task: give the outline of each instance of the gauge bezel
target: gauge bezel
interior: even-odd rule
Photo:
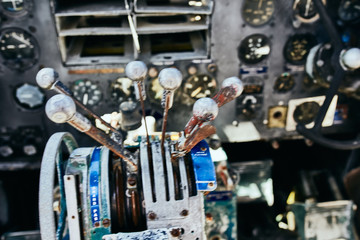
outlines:
[[[359,12],[358,16],[354,18],[352,16],[351,19],[344,19],[342,15],[340,14],[342,10],[343,12],[345,11],[349,11],[344,9],[344,3],[350,0],[341,0],[338,10],[338,15],[341,20],[345,22],[353,22],[355,23],[359,21],[360,19],[360,9]],[[354,3],[350,3],[350,7],[352,5],[354,5]],[[360,3],[360,1],[358,0],[357,0],[359,5]]]
[[[22,10],[13,12],[6,9],[5,10],[2,4],[2,0],[0,0],[0,12],[2,12],[5,16],[16,19],[16,18],[23,17],[27,16],[32,10],[34,5],[33,0],[23,0],[24,6]]]
[[[320,17],[319,13],[315,13],[317,14],[313,17],[308,19],[301,16],[297,13],[296,14],[297,10],[297,4],[302,0],[294,0],[294,3],[292,9],[295,14],[294,14],[297,19],[301,22],[304,23],[312,23],[318,20]],[[322,4],[323,3],[325,7],[327,3],[326,0],[322,0]],[[310,0],[312,1],[314,0]]]
[[[182,90],[184,95],[185,95],[194,102],[203,97],[197,98],[192,96],[188,94],[186,86],[186,84],[188,84],[190,80],[195,79],[193,78],[198,77],[199,79],[200,75],[202,77],[206,76],[210,78],[211,79],[207,82],[209,83],[213,81],[215,82],[215,86],[213,90],[214,91],[210,91],[210,95],[206,96],[207,97],[212,97],[215,93],[218,88],[218,83],[215,77],[210,74],[206,73],[196,73],[198,74],[190,75],[188,76],[183,83],[183,85]]]
[[[313,34],[309,33],[298,33],[300,34],[295,34],[290,36],[287,40],[283,48],[283,54],[284,58],[286,61],[287,62],[294,65],[302,65],[306,63],[306,60],[309,53],[312,48],[317,45],[317,40],[315,36]],[[302,60],[299,60],[297,61],[289,59],[287,52],[288,48],[289,48],[291,43],[298,38],[307,38],[307,40],[310,40],[310,44],[307,52],[304,56]]]
[[[27,36],[28,37],[30,41],[34,46],[34,57],[30,59],[25,59],[30,62],[26,64],[26,66],[21,67],[17,67],[16,60],[12,59],[10,60],[3,56],[2,51],[0,51],[0,60],[1,58],[3,64],[7,66],[10,69],[16,71],[23,71],[27,70],[31,68],[38,63],[40,56],[40,48],[38,43],[36,39],[32,34],[25,30],[21,28],[14,28],[10,27],[12,28],[5,28],[0,31],[0,44],[1,46],[1,41],[3,38],[5,34],[13,32],[20,32]]]
[[[21,110],[32,112],[34,112],[42,110],[45,105],[46,101],[46,95],[43,89],[38,86],[28,82],[22,82],[24,83],[17,84],[12,90],[12,96],[13,100],[17,105],[17,106],[21,108]],[[36,88],[43,94],[43,101],[40,105],[33,107],[31,107],[24,103],[21,103],[18,99],[16,95],[17,91],[20,87],[24,86],[26,84],[32,86]]]
[[[86,78],[79,78],[81,79],[77,79],[71,82],[71,87],[70,87],[73,93],[75,98],[86,106],[95,107],[99,105],[102,101],[104,97],[104,93],[102,87],[101,87],[99,82],[97,81]],[[92,104],[87,103],[85,104],[81,101],[83,100],[76,97],[75,97],[77,90],[74,89],[74,88],[77,84],[77,82],[87,82],[87,81],[91,82],[91,85],[89,86],[96,85],[98,90],[100,90],[100,95],[99,100]],[[90,98],[89,99],[90,101]]]
[[[120,104],[121,103],[125,101],[131,101],[129,100],[136,101],[136,97],[135,90],[132,80],[131,80],[125,76],[121,77],[119,77],[112,81],[111,81],[109,86],[110,92],[110,98],[112,102]],[[113,95],[113,94],[115,90],[115,85],[120,83],[119,82],[123,79],[125,79],[131,81],[132,83],[130,88],[132,88],[133,89],[129,97],[122,100],[120,100],[118,96],[116,99]],[[122,88],[121,89],[122,91]]]
[[[244,22],[248,25],[255,28],[262,27],[269,24],[273,18],[273,17],[275,14],[276,7],[275,6],[275,1],[271,0],[263,0],[266,1],[272,1],[273,3],[273,10],[271,16],[264,22],[260,24],[254,24],[246,20],[246,18],[244,16],[244,10],[245,6],[248,1],[253,1],[251,0],[245,0],[242,5],[241,8],[241,16]]]
[[[241,40],[240,44],[237,50],[238,50],[238,56],[241,62],[241,64],[250,65],[256,65],[261,63],[266,60],[270,56],[272,49],[270,37],[269,37],[264,34],[259,33],[255,33],[247,36]],[[241,51],[242,46],[244,42],[249,40],[247,39],[253,38],[255,37],[260,37],[266,40],[268,45],[270,49],[268,54],[266,55],[262,55],[266,57],[261,57],[255,61],[253,60],[251,60],[245,59]]]

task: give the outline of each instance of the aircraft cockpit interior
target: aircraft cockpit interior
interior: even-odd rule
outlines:
[[[0,0],[0,240],[148,240],[152,239],[213,240],[357,240],[360,236],[360,0]]]

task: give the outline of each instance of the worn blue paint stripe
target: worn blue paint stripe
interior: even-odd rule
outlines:
[[[92,155],[91,162],[89,170],[90,173],[89,182],[90,195],[89,196],[90,200],[90,204],[91,216],[93,226],[95,226],[95,223],[100,221],[100,217],[99,196],[99,186],[100,164],[100,158],[101,148],[95,148]]]

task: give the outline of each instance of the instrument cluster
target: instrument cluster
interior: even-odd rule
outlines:
[[[191,116],[191,107],[198,98],[213,96],[225,78],[236,75],[244,82],[244,93],[237,101],[226,106],[215,122],[220,139],[225,142],[245,142],[249,141],[297,138],[302,136],[293,129],[296,123],[311,124],[315,118],[320,100],[327,90],[333,74],[328,57],[332,48],[324,44],[320,53],[314,53],[314,47],[330,41],[313,0],[251,0],[235,1],[229,0],[213,1],[130,1],[131,21],[127,17],[126,6],[121,2],[107,1],[108,6],[100,1],[80,1],[76,4],[69,1],[51,0],[1,0],[0,59],[1,115],[0,126],[16,129],[37,123],[47,136],[59,128],[44,117],[44,103],[53,94],[44,91],[36,85],[35,78],[37,72],[44,67],[54,68],[59,74],[59,79],[71,89],[77,99],[100,115],[120,111],[121,102],[132,102],[138,104],[136,88],[124,73],[126,62],[137,59],[144,61],[149,69],[144,88],[146,93],[146,112],[160,121],[162,90],[158,80],[158,73],[165,67],[174,66],[182,72],[183,80],[181,87],[174,94],[174,109],[169,112],[168,128],[172,131],[180,131]],[[356,30],[359,25],[359,0],[323,0],[341,36],[346,47],[359,47],[359,37]],[[326,131],[333,132],[347,132],[357,118],[352,106],[360,98],[358,70],[348,74],[338,97],[338,102],[332,105],[335,120]],[[113,20],[119,20],[122,27],[114,26]],[[112,8],[118,9],[104,17]],[[314,66],[307,64],[310,57]]]

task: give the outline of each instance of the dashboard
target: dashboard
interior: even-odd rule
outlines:
[[[82,146],[95,144],[90,138],[66,125],[54,123],[47,119],[44,109],[46,102],[56,92],[43,90],[36,83],[36,76],[39,70],[48,67],[55,69],[61,81],[72,90],[77,99],[100,116],[120,111],[120,104],[124,102],[137,102],[136,90],[125,73],[125,65],[132,60],[141,60],[148,66],[148,73],[144,82],[146,95],[145,106],[146,115],[155,117],[155,131],[161,131],[163,110],[161,106],[162,90],[158,80],[158,73],[165,67],[177,67],[184,77],[181,85],[175,93],[173,106],[169,111],[167,131],[182,131],[192,115],[192,106],[198,98],[214,96],[225,79],[232,76],[238,76],[244,84],[243,94],[236,100],[221,108],[218,116],[213,122],[217,129],[217,135],[229,151],[229,155],[237,157],[236,146],[241,143],[272,143],[305,138],[296,129],[297,123],[312,126],[336,72],[330,62],[333,49],[332,40],[312,0],[132,0],[0,0],[0,171],[4,180],[12,172],[38,171],[46,141],[54,132],[65,131],[71,132]],[[358,69],[346,73],[338,92],[330,104],[323,125],[323,133],[339,139],[354,138],[359,130],[360,73]],[[345,49],[360,47],[360,2],[356,0],[322,0]]]

